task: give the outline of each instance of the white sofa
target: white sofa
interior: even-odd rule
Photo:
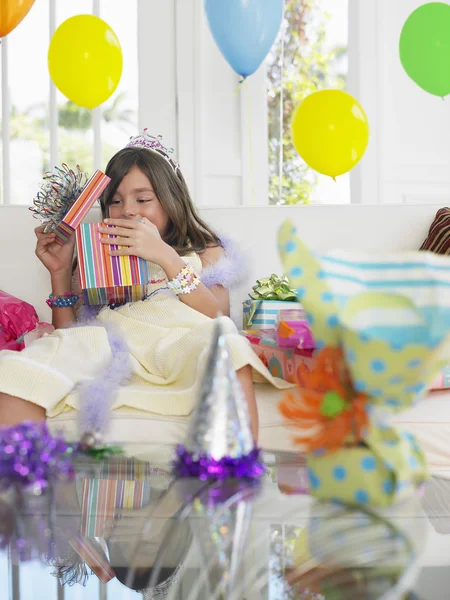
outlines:
[[[241,306],[255,280],[259,277],[282,272],[276,248],[277,231],[283,220],[289,218],[296,224],[299,235],[313,248],[321,252],[336,247],[369,250],[411,250],[419,247],[439,206],[434,205],[340,206],[318,206],[301,207],[203,208],[200,215],[216,230],[234,238],[250,258],[249,278],[232,293],[232,316],[239,325],[241,317]],[[0,288],[33,304],[44,321],[51,317],[45,302],[49,292],[48,275],[34,255],[35,240],[33,230],[37,223],[25,207],[0,206],[1,235],[0,240]],[[450,472],[450,392],[433,392],[417,406],[401,414],[396,420],[418,436],[427,452],[432,470],[443,475]],[[170,443],[183,441],[187,419],[178,417],[166,418],[152,414],[128,410],[115,413],[109,436],[117,441],[134,440],[137,444],[141,442]],[[265,385],[257,385],[257,394],[260,417],[260,444],[266,449],[287,449],[291,447],[291,434],[283,425],[282,419],[277,410],[279,392]],[[74,413],[66,413],[50,421],[52,427],[63,427],[74,435],[76,419]],[[99,220],[99,212],[95,210],[90,213],[90,220]]]

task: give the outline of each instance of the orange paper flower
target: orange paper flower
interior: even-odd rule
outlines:
[[[295,438],[295,442],[300,445],[303,451],[310,453],[318,450],[335,451],[348,444],[352,445],[362,440],[368,424],[368,416],[366,410],[367,395],[354,391],[342,350],[334,347],[326,347],[316,354],[314,367],[310,372],[302,371],[299,392],[288,392],[280,405],[281,413],[303,432]]]

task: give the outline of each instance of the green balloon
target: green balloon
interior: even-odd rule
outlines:
[[[440,2],[431,2],[416,9],[408,18],[401,33],[400,42],[400,56],[401,62],[406,72],[413,81],[426,91],[442,98],[450,94],[450,5]]]

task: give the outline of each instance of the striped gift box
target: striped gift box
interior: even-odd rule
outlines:
[[[107,235],[99,232],[100,223],[94,224],[82,224],[76,229],[80,286],[83,291],[84,302],[89,305],[101,305],[117,303],[139,301],[145,297],[149,279],[146,261],[135,256],[109,256],[108,250],[121,248],[121,246],[100,244],[101,237],[107,237]]]
[[[82,508],[81,537],[104,537],[106,527],[117,515],[118,509],[138,509],[150,503],[150,482],[142,481],[103,479],[86,479],[83,484],[82,501]]]
[[[264,329],[276,329],[277,325],[277,318],[280,311],[288,309],[298,309],[300,305],[296,302],[269,300],[246,300],[243,304],[243,329],[259,330]]]
[[[81,499],[81,524],[78,537],[70,539],[70,545],[93,571],[102,582],[106,583],[115,577],[115,573],[109,563],[104,550],[105,545],[104,541],[111,532],[111,522],[122,518],[122,509],[133,509],[138,510],[158,499],[167,488],[172,477],[169,471],[151,466],[148,462],[126,457],[115,457],[101,465],[98,478],[88,478],[82,479]]]
[[[56,236],[56,241],[61,245],[67,242],[71,235],[73,234],[95,202],[100,196],[110,181],[110,178],[100,171],[98,169],[87,183],[80,195],[71,207],[59,225],[55,232]]]

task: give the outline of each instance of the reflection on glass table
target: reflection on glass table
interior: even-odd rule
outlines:
[[[425,544],[427,520],[418,497],[383,512],[318,502],[306,494],[305,464],[298,455],[265,453],[267,473],[258,485],[232,481],[213,485],[191,480],[172,480],[171,469],[173,447],[128,448],[132,458],[117,457],[103,461],[77,462],[75,482],[57,484],[42,497],[11,490],[0,496],[0,572],[1,582],[6,582],[6,599],[28,600],[161,598],[187,600],[193,599],[278,600],[287,599],[348,600],[388,598],[407,598],[416,581],[420,568],[420,556]]]

